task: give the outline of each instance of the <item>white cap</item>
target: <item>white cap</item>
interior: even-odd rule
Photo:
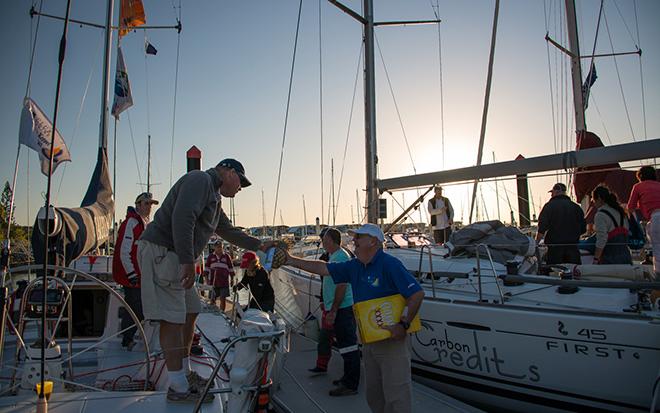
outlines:
[[[384,235],[382,231],[379,226],[374,224],[368,223],[363,225],[359,228],[355,230],[349,230],[348,232],[350,236],[364,234],[376,238],[381,242],[384,242]]]

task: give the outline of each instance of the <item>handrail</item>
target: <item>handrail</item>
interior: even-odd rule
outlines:
[[[505,299],[501,288],[498,281],[498,276],[496,272],[493,260],[488,245],[481,243],[477,244],[475,250],[477,258],[477,271],[479,280],[478,284],[479,288],[479,302],[483,301],[482,296],[481,270],[479,247],[483,247],[485,250],[491,265],[492,272],[500,297],[500,303],[504,304]]]
[[[121,295],[109,285],[95,277],[82,271],[76,269],[54,265],[47,265],[47,269],[55,272],[60,271],[67,273],[72,273],[80,276],[88,280],[96,283],[102,287],[112,295],[119,300],[119,303],[124,305],[124,307],[134,321],[136,327],[144,341],[146,372],[146,378],[143,390],[148,391],[150,382],[149,378],[151,374],[150,351],[146,334],[139,319],[135,313],[125,301]],[[41,265],[27,265],[13,268],[7,272],[10,274],[20,273],[32,270],[40,270],[44,267]],[[41,278],[31,282],[41,281]],[[48,279],[54,278],[48,275]]]
[[[229,351],[236,343],[254,339],[258,339],[267,338],[271,340],[271,346],[273,340],[285,334],[286,330],[285,329],[272,332],[266,332],[250,334],[236,337],[229,342],[224,348],[201,394],[197,401],[193,410],[193,413],[198,413],[205,397],[208,393],[220,368],[222,365]],[[231,388],[224,391],[218,391],[221,392],[230,392]],[[269,381],[266,385],[271,385],[273,381]]]
[[[426,248],[428,248],[429,266],[429,273],[431,278],[432,290],[433,298],[437,298],[436,297],[435,278],[433,270],[432,259],[432,253],[430,245],[422,245],[420,251],[420,255],[418,273],[420,277],[422,273],[421,269],[424,250]]]

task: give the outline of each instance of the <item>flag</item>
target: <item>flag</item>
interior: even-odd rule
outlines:
[[[149,42],[145,40],[145,50],[146,54],[155,55],[157,55],[157,49]]]
[[[114,91],[114,99],[111,112],[114,117],[118,118],[121,112],[133,105],[132,95],[126,67],[124,62],[123,55],[121,48],[118,49],[115,84]]]
[[[120,38],[130,32],[132,28],[146,24],[146,18],[143,5],[141,0],[121,0],[119,27],[120,27],[119,34]]]
[[[590,93],[590,88],[595,82],[597,78],[597,74],[595,66],[593,62],[592,63],[589,72],[582,86],[582,93],[584,109],[586,110],[588,106],[588,102]]]
[[[49,169],[50,145],[53,128],[52,124],[45,114],[31,98],[25,98],[21,116],[19,135],[19,143],[23,144],[35,150],[39,155],[41,163],[41,172],[48,177]],[[54,172],[59,164],[63,162],[70,162],[71,160],[69,151],[60,133],[56,129],[54,138],[53,159],[53,166],[52,171]]]

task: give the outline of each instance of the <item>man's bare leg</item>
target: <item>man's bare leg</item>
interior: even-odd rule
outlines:
[[[181,357],[189,357],[193,339],[194,334],[194,330],[196,319],[199,314],[193,313],[187,313],[186,316],[186,321],[183,327],[182,334],[183,332],[183,344],[185,349]]]
[[[188,385],[183,367],[182,361],[185,354],[184,340],[182,334],[184,330],[184,325],[172,323],[160,320],[160,343],[163,350],[171,388],[178,392],[186,392]]]
[[[177,324],[164,321],[160,321],[160,343],[165,355],[166,364],[168,371],[177,371],[182,369],[182,359],[185,355],[184,348],[184,343],[182,337],[184,324]]]

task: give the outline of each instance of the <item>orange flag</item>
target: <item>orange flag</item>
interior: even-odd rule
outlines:
[[[119,25],[120,26],[119,35],[121,37],[129,33],[132,28],[146,24],[146,19],[142,0],[121,0],[120,16]]]

